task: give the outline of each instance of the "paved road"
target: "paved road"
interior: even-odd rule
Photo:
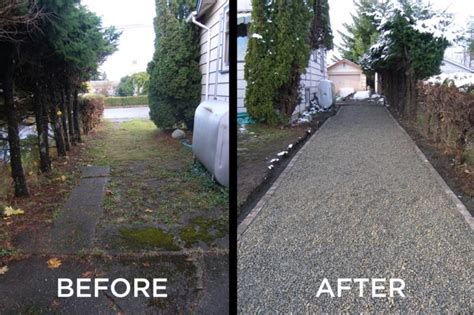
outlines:
[[[344,106],[337,115],[329,120],[308,143],[288,174],[284,175],[279,186],[255,219],[240,238],[238,246],[238,300],[240,313],[275,312],[375,312],[474,313],[473,275],[474,265],[474,233],[428,167],[416,153],[413,142],[395,123],[383,106]],[[405,282],[405,298],[371,298],[366,289],[363,297],[358,297],[358,287],[342,293],[342,297],[331,298],[326,294],[316,297],[320,283],[326,277],[335,291],[337,278],[402,278]]]
[[[104,118],[109,120],[116,121],[124,121],[134,119],[149,119],[149,107],[147,106],[140,107],[120,108],[106,108],[104,111]]]

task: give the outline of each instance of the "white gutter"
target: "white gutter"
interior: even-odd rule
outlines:
[[[191,21],[191,22],[208,31],[208,38],[207,43],[208,41],[207,50],[207,65],[206,84],[206,100],[209,100],[209,89],[210,69],[210,55],[211,35],[211,29],[203,24],[197,21],[196,19],[197,11],[192,11],[185,21],[189,22]]]

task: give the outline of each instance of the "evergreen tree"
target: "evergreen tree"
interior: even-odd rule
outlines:
[[[126,96],[133,96],[134,92],[134,88],[133,83],[131,76],[128,75],[121,78],[116,91],[117,96],[125,97]]]
[[[450,37],[447,28],[451,21],[451,17],[444,13],[435,12],[428,6],[417,0],[401,0],[388,7],[384,12],[376,11],[374,15],[379,21],[383,20],[378,29],[381,34],[376,42],[361,59],[361,64],[365,70],[381,72],[383,82],[382,87],[391,104],[395,106],[408,119],[416,117],[416,81],[438,73],[443,58],[444,52],[449,43],[446,37]]]
[[[257,121],[274,124],[284,121],[292,114],[298,102],[300,78],[308,63],[311,50],[322,47],[332,48],[332,35],[329,23],[329,7],[327,0],[299,1],[262,1],[252,0],[252,23],[250,27],[250,38],[245,63],[245,78],[247,85],[245,101],[248,112]]]
[[[266,1],[252,0],[252,23],[250,27],[250,37],[246,56],[245,77],[247,84],[245,101],[248,112],[255,120],[271,124],[276,124],[286,120],[293,112],[298,102],[300,78],[307,66],[311,50],[322,47],[332,48],[332,35],[329,23],[329,7],[326,0],[319,0],[305,1],[301,0],[291,1]]]
[[[199,66],[200,53],[199,38],[200,29],[185,20],[194,5],[194,1],[188,0],[156,0],[157,16],[155,20],[155,31],[156,35],[154,56],[148,67],[148,73],[150,74],[149,93],[150,118],[160,128],[170,128],[176,125],[184,123],[188,129],[192,129],[194,120],[194,111],[200,102],[201,94],[201,74]]]
[[[356,63],[359,63],[362,56],[376,41],[379,35],[377,28],[377,22],[374,14],[378,6],[380,8],[383,4],[376,0],[358,0],[360,1],[353,1],[356,8],[356,14],[352,16],[352,24],[344,23],[343,26],[346,31],[339,31],[343,42],[339,49],[343,57],[344,58]]]

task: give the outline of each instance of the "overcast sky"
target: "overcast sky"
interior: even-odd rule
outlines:
[[[118,80],[123,76],[137,72],[146,70],[147,63],[151,61],[154,50],[154,40],[155,36],[153,28],[153,19],[156,15],[155,10],[155,0],[136,0],[132,1],[102,0],[82,0],[82,4],[87,5],[90,9],[103,18],[103,24],[106,26],[114,25],[124,32],[120,39],[119,50],[106,61],[101,68],[101,71],[105,71],[109,80]],[[335,38],[335,43],[340,44],[341,40],[337,30],[343,30],[342,23],[351,21],[351,13],[355,13],[355,8],[353,4],[353,0],[329,0],[331,25]],[[441,9],[447,9],[455,15],[455,20],[459,23],[465,23],[471,13],[474,15],[474,1],[456,0],[430,0],[435,7]],[[328,64],[332,63],[329,57]]]
[[[155,35],[153,27],[153,20],[156,15],[155,10],[155,0],[135,0],[131,1],[115,0],[82,0],[81,3],[97,14],[102,17],[103,25],[108,26],[114,25],[123,32],[119,44],[118,51],[108,58],[99,70],[105,71],[109,80],[117,80],[126,75],[142,71],[146,71],[147,64],[152,58],[154,50],[154,43]]]

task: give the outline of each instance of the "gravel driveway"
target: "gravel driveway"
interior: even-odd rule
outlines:
[[[474,313],[473,275],[474,265],[474,233],[457,209],[453,202],[418,155],[410,138],[400,130],[385,108],[373,105],[343,106],[337,115],[331,118],[309,142],[288,174],[284,177],[273,195],[241,237],[238,246],[238,301],[240,313],[269,312],[373,312]],[[341,297],[331,298],[326,294],[316,298],[319,285],[324,278],[328,279],[335,291],[337,278],[402,278],[405,282],[405,298],[370,298],[370,291],[366,291],[364,297],[359,297],[358,287],[343,292]]]

